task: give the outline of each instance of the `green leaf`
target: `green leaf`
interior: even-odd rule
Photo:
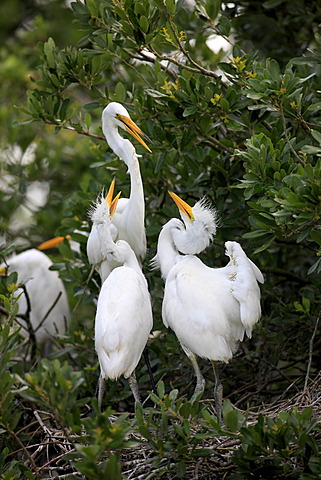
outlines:
[[[218,23],[217,28],[220,34],[224,36],[229,36],[231,28],[231,24],[229,19],[225,15],[221,15],[221,16]]]
[[[314,241],[320,245],[321,245],[321,232],[316,230],[311,230],[310,235],[313,241]]]
[[[115,91],[113,97],[114,97],[113,100],[117,102],[122,103],[125,101],[126,95],[126,88],[122,82],[118,82],[116,86]]]
[[[221,98],[219,103],[221,108],[225,111],[228,111],[229,109],[229,104],[228,99],[227,101],[224,97],[222,98]]]
[[[321,148],[311,145],[303,145],[305,146],[301,147],[301,151],[303,151],[305,153],[314,155],[315,154],[321,154]]]
[[[311,134],[316,141],[321,145],[321,133],[315,130],[311,130]]]
[[[275,8],[275,7],[280,5],[280,4],[284,3],[284,0],[268,0],[264,2],[263,5],[264,8],[269,9]]]
[[[171,16],[175,14],[176,8],[175,0],[165,0],[166,9],[169,15],[171,15]]]
[[[87,130],[89,130],[91,125],[91,115],[89,113],[85,113],[84,118],[85,123]]]
[[[212,21],[215,21],[220,11],[221,7],[221,0],[210,0],[206,2],[205,9],[207,13],[207,14]]]
[[[255,254],[259,253],[269,248],[271,244],[275,241],[275,236],[271,236],[271,238],[260,247],[254,251],[254,255]]]
[[[140,27],[143,33],[147,33],[149,29],[149,23],[147,18],[145,17],[147,16],[141,16],[139,21]]]
[[[186,117],[194,114],[197,110],[197,106],[193,105],[195,106],[191,106],[186,108],[185,109],[183,113],[183,116]]]
[[[164,396],[165,390],[165,386],[163,381],[160,381],[157,386],[157,393],[160,398],[163,398]]]

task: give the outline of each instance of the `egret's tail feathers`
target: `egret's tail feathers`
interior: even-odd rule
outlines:
[[[226,252],[230,259],[229,268],[230,269],[229,278],[231,282],[231,292],[235,299],[239,302],[240,306],[241,321],[245,328],[247,336],[251,337],[252,326],[261,318],[260,293],[258,282],[263,283],[264,279],[262,274],[256,265],[248,258],[240,245],[236,242],[225,242]]]

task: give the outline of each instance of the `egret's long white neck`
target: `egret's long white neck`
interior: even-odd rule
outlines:
[[[175,244],[174,236],[181,234],[182,222],[178,219],[172,219],[164,225],[159,235],[157,250],[157,253],[152,263],[160,268],[162,277],[165,281],[168,274],[171,269],[180,259],[182,255],[179,252]]]
[[[115,153],[127,166],[131,181],[131,187],[130,198],[139,198],[141,204],[144,205],[143,185],[141,177],[139,164],[135,148],[129,140],[124,138],[120,135],[117,127],[107,120],[103,126],[103,131],[110,147]],[[143,215],[144,217],[144,210]]]

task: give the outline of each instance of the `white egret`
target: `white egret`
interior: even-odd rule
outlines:
[[[136,402],[140,401],[137,383],[134,372],[146,345],[153,324],[151,303],[146,280],[142,272],[135,254],[127,242],[123,240],[113,241],[110,228],[111,224],[109,208],[105,198],[101,195],[91,213],[91,218],[98,234],[102,256],[109,262],[117,262],[120,266],[114,268],[102,285],[98,299],[95,323],[95,346],[100,366],[100,374],[98,400],[100,409],[107,379],[116,379],[123,375],[128,381]]]
[[[116,230],[114,240],[124,240],[129,243],[137,258],[141,265],[146,255],[146,239],[144,223],[145,221],[145,208],[143,187],[138,158],[135,148],[129,140],[122,137],[119,133],[119,128],[127,131],[142,145],[150,152],[151,151],[143,139],[150,140],[147,136],[131,119],[126,109],[120,103],[112,102],[103,110],[102,117],[102,130],[110,147],[119,158],[127,165],[130,176],[131,189],[129,199],[121,198],[118,203],[117,210],[111,221]]]
[[[6,263],[1,265],[1,271],[6,270],[9,275],[12,272],[17,272],[17,281],[19,285],[24,285],[24,289],[19,288],[17,292],[19,308],[19,313],[17,317],[17,321],[21,326],[21,334],[26,338],[33,336],[43,355],[48,355],[54,338],[57,334],[64,335],[70,316],[68,301],[66,292],[62,281],[59,277],[57,271],[48,270],[54,264],[44,253],[36,249],[30,249],[7,259]],[[29,314],[30,324],[25,318]]]
[[[216,361],[228,362],[232,357],[237,341],[242,341],[245,333],[250,337],[253,325],[258,321],[261,315],[259,282],[264,283],[263,275],[255,264],[248,258],[239,244],[231,241],[225,243],[226,255],[231,259],[224,268],[210,268],[192,253],[199,253],[208,245],[216,230],[216,218],[215,211],[202,201],[196,203],[193,208],[173,193],[169,192],[179,209],[183,222],[178,219],[172,219],[164,225],[159,237],[156,255],[153,260],[154,266],[160,268],[165,284],[162,312],[163,323],[174,331],[183,349],[189,358],[194,368],[197,380],[195,395],[204,389],[205,381],[197,363],[196,356],[211,360],[213,367],[215,379],[214,395],[217,415],[221,423],[222,386],[217,373]]]
[[[102,284],[111,271],[118,265],[114,262],[108,262],[103,256],[101,252],[97,225],[93,223],[87,242],[87,255],[89,263],[97,270],[100,276]],[[110,221],[115,213],[116,207],[118,204],[118,200],[121,192],[113,199],[114,188],[115,184],[115,178],[111,184],[108,193],[106,197],[106,201],[108,205],[110,213],[110,217],[108,221],[110,232],[113,240],[116,240],[118,233],[116,228]]]

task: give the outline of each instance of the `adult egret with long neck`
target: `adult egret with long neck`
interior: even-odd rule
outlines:
[[[128,381],[136,402],[140,402],[140,398],[135,373],[135,369],[140,359],[147,342],[153,324],[151,304],[147,283],[135,254],[129,244],[123,240],[119,240],[115,243],[112,237],[110,213],[105,197],[101,196],[97,201],[91,213],[91,218],[97,231],[102,257],[108,262],[116,262],[119,266],[113,269],[102,285],[98,299],[95,323],[95,346],[100,366],[100,374],[98,400],[100,409],[107,379],[117,379],[123,375]]]
[[[225,253],[231,259],[224,268],[209,268],[195,255],[205,249],[212,239],[216,229],[216,212],[203,201],[199,201],[192,207],[175,194],[169,192],[178,207],[183,221],[173,218],[163,226],[158,239],[157,253],[153,260],[154,267],[159,267],[165,283],[162,311],[163,323],[174,331],[183,349],[189,358],[194,368],[197,380],[194,394],[198,394],[204,389],[205,381],[197,362],[197,356],[211,360],[215,378],[214,395],[218,420],[222,423],[221,405],[223,392],[216,366],[216,361],[228,362],[232,357],[238,341],[242,341],[245,333],[251,338],[252,327],[259,319],[261,315],[259,282],[264,283],[263,276],[259,269],[245,254],[238,242],[230,241],[225,243]]]
[[[131,185],[130,195],[128,199],[122,198],[119,200],[116,213],[113,217],[112,223],[116,230],[116,236],[115,241],[122,239],[129,243],[137,258],[141,265],[146,255],[145,214],[145,207],[143,186],[138,158],[136,150],[131,142],[127,139],[122,137],[119,132],[119,128],[128,132],[143,146],[150,152],[151,151],[143,139],[150,141],[146,134],[132,121],[126,109],[120,103],[112,102],[103,110],[102,117],[102,129],[108,144],[114,152],[127,166]]]

